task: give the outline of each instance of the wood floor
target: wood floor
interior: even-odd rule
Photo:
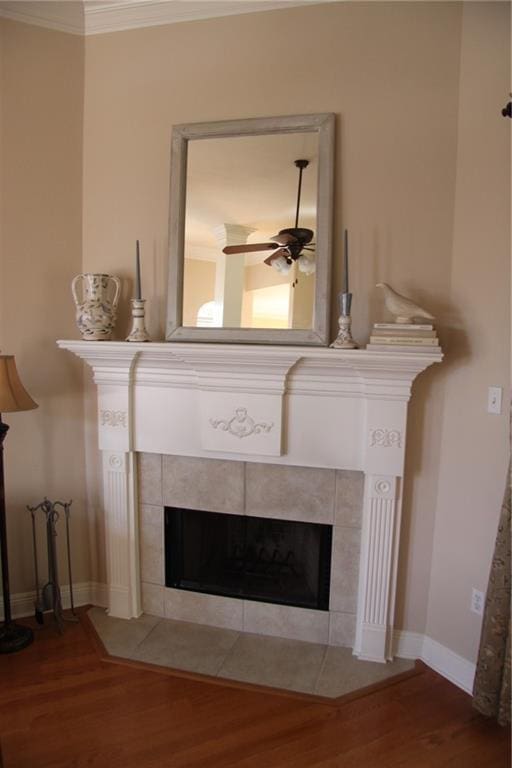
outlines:
[[[470,697],[427,668],[387,687],[350,700],[325,703],[308,698],[224,685],[101,660],[101,652],[83,616],[80,625],[67,625],[65,636],[58,636],[50,623],[38,633],[35,644],[17,654],[0,657],[0,737],[4,768],[163,768],[443,768],[504,768],[509,765],[510,744],[508,732],[471,711]]]

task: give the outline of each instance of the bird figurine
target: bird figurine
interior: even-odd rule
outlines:
[[[408,324],[413,323],[415,317],[419,317],[433,320],[434,316],[416,304],[411,300],[398,293],[386,283],[379,283],[375,286],[383,289],[386,308],[395,316],[395,323]]]

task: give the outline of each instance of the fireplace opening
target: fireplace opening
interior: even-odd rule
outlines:
[[[217,513],[170,507],[165,507],[165,554],[166,586],[211,594],[325,610],[329,609],[332,527],[328,525]]]

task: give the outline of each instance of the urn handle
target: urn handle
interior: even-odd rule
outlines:
[[[115,286],[114,295],[112,302],[112,306],[115,312],[117,307],[120,294],[121,286],[121,281],[119,277],[115,276],[109,276],[109,280],[113,281]]]
[[[79,280],[84,279],[84,275],[85,274],[81,273],[72,280],[71,287],[73,298],[75,302],[76,307],[79,308],[82,306],[83,302],[82,300],[79,300],[77,293],[77,288]]]

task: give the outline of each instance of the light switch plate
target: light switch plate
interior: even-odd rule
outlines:
[[[470,607],[472,612],[476,613],[477,615],[482,616],[484,611],[485,597],[484,593],[474,588],[472,589],[471,602]]]
[[[488,408],[487,406],[488,413],[495,414],[501,414],[502,399],[502,387],[489,387],[488,392]]]

